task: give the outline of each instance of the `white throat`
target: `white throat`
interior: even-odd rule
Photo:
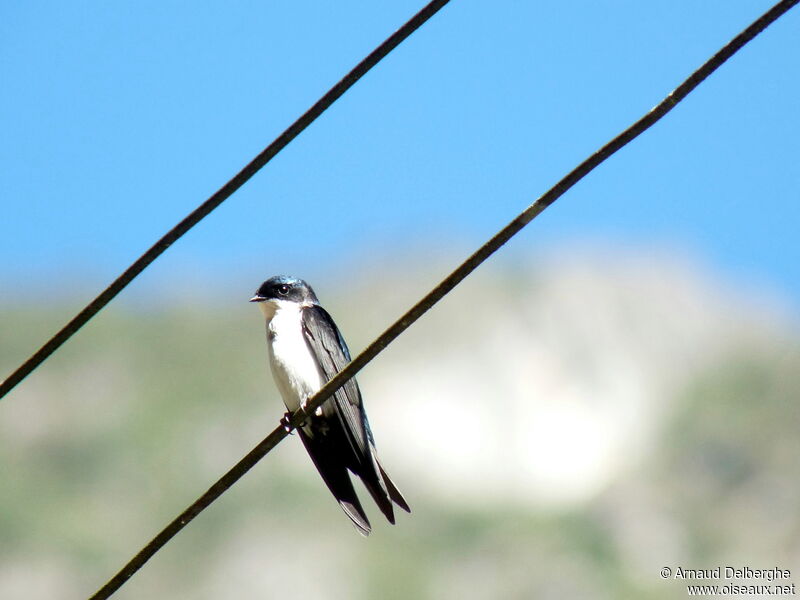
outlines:
[[[299,318],[299,310],[307,304],[301,304],[287,300],[273,299],[272,299],[258,303],[258,305],[268,324],[268,326],[279,312],[284,316],[295,315]]]
[[[281,304],[285,304],[286,303],[278,300],[270,300],[258,303],[259,308],[266,319],[268,326],[271,321],[275,315],[276,311],[279,310]]]

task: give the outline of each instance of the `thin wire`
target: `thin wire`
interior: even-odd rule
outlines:
[[[750,25],[704,64],[646,115],[589,157],[537,200],[479,249],[438,285],[383,333],[308,400],[306,411],[311,413],[413,323],[527,224],[587,174],[613,154],[646,130],[670,111],[705,79],[752,39],[796,4],[799,0],[783,0]],[[289,434],[280,425],[226,473],[190,506],[171,522],[89,600],[106,600],[151,558],[163,546],[201,512],[228,489]],[[295,428],[304,420],[304,414],[298,410],[290,419],[290,428]]]
[[[102,292],[0,384],[0,400],[80,329],[169,247],[228,198],[282,150],[374,66],[442,8],[450,0],[433,0],[422,9],[357,65],[288,128],[228,182],[155,243]]]

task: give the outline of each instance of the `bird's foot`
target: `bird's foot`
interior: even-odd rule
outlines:
[[[292,414],[291,412],[286,412],[279,421],[285,431],[289,434],[293,434],[293,428],[291,424],[291,420]]]
[[[295,428],[292,426],[291,421],[293,416],[293,412],[286,412],[280,420],[280,424],[282,425],[284,429],[287,433],[292,434]],[[303,414],[304,418],[306,414],[304,407],[301,406],[298,412]],[[303,427],[306,425],[305,417],[304,419],[297,427]]]

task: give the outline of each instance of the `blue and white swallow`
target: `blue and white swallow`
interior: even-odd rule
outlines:
[[[264,282],[250,301],[258,303],[266,319],[269,361],[273,377],[289,414],[305,408],[307,400],[342,369],[351,359],[345,342],[331,316],[320,305],[312,288],[303,280],[285,276],[275,276]],[[378,460],[374,440],[363,405],[360,391],[355,378],[351,378],[313,413],[308,415],[297,431],[307,451],[329,489],[360,533],[366,536],[371,532],[371,525],[355,492],[348,470],[359,477],[388,521],[394,525],[393,503],[410,513],[409,506]]]

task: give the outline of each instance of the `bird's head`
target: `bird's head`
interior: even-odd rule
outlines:
[[[260,302],[263,311],[273,313],[276,309],[289,304],[295,304],[299,306],[306,306],[319,304],[313,289],[303,280],[293,277],[280,275],[271,277],[260,286],[249,302]]]

